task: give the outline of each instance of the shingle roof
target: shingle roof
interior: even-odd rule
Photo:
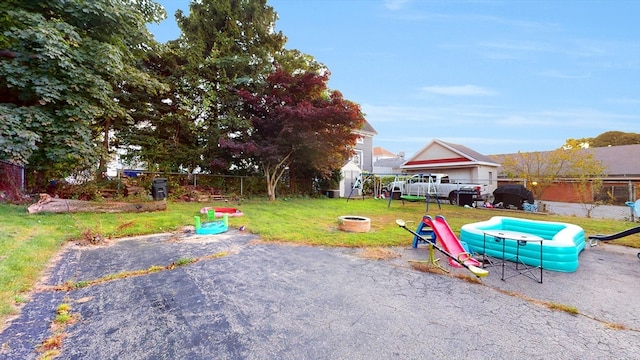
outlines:
[[[482,154],[478,152],[463,145],[455,144],[442,141],[436,140],[437,141],[448,146],[453,149],[479,162],[486,162],[493,163],[496,161],[490,157]]]
[[[634,145],[627,145],[606,147],[592,148],[586,149],[586,151],[592,152],[595,159],[601,161],[607,168],[608,175],[627,176],[640,176],[640,144],[636,144]]]
[[[377,132],[367,120],[365,118],[365,121],[362,128],[357,130],[355,131],[365,133],[372,136],[379,134]]]
[[[399,156],[381,147],[374,147],[373,150],[373,155],[374,157],[378,157],[382,156],[391,158],[392,157],[394,158]]]
[[[640,176],[640,144],[627,145],[604,147],[589,148],[582,150],[589,154],[593,154],[594,159],[600,161],[606,168],[607,175],[610,177],[635,177]],[[496,163],[501,163],[505,156],[518,155],[514,153],[509,154],[502,154],[490,155]],[[547,153],[551,151],[543,151],[542,153]]]

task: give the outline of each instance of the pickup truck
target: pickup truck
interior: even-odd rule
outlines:
[[[490,195],[488,186],[484,184],[472,184],[451,182],[447,174],[416,174],[402,181],[398,180],[392,182],[387,185],[387,190],[393,197],[398,198],[401,196],[419,196],[426,197],[427,194],[441,198],[448,199],[453,206],[459,204],[459,195],[471,195],[473,201],[485,201],[489,199]]]

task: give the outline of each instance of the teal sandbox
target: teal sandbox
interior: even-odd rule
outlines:
[[[526,264],[532,266],[540,266],[540,246],[542,246],[542,252],[543,256],[542,265],[545,270],[564,272],[573,272],[577,270],[579,264],[578,259],[579,254],[585,247],[585,237],[583,228],[573,224],[523,219],[508,217],[496,216],[486,221],[462,225],[460,233],[460,240],[466,243],[474,252],[482,253],[495,258],[503,259],[503,245],[501,241],[490,236],[486,237],[486,250],[484,246],[485,241],[484,230],[505,230],[526,233],[538,236],[544,239],[542,245],[534,242],[524,245],[516,241],[505,241],[504,257],[508,259],[513,257],[518,250],[520,259]]]

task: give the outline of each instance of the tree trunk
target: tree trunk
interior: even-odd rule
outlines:
[[[268,180],[267,183],[267,187],[268,197],[269,201],[275,201],[276,198],[275,193],[276,184],[272,184],[270,180]]]
[[[106,213],[135,212],[145,212],[166,210],[167,206],[166,201],[142,202],[135,203],[115,202],[97,202],[77,200],[73,200],[53,198],[47,194],[40,194],[40,200],[36,203],[28,207],[28,214],[45,212],[54,213],[70,213],[83,212]]]
[[[107,157],[109,153],[109,133],[111,125],[111,120],[108,116],[105,120],[103,139],[103,149],[104,153],[100,157],[99,161],[99,165],[97,177],[101,179],[106,177],[107,169]]]

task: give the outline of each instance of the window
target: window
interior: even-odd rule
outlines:
[[[363,156],[363,151],[361,150],[355,150],[355,154],[354,155],[351,159],[351,161],[357,165],[361,168],[362,168]]]
[[[356,139],[356,143],[359,144],[363,144],[364,142],[364,137],[359,137]]]

